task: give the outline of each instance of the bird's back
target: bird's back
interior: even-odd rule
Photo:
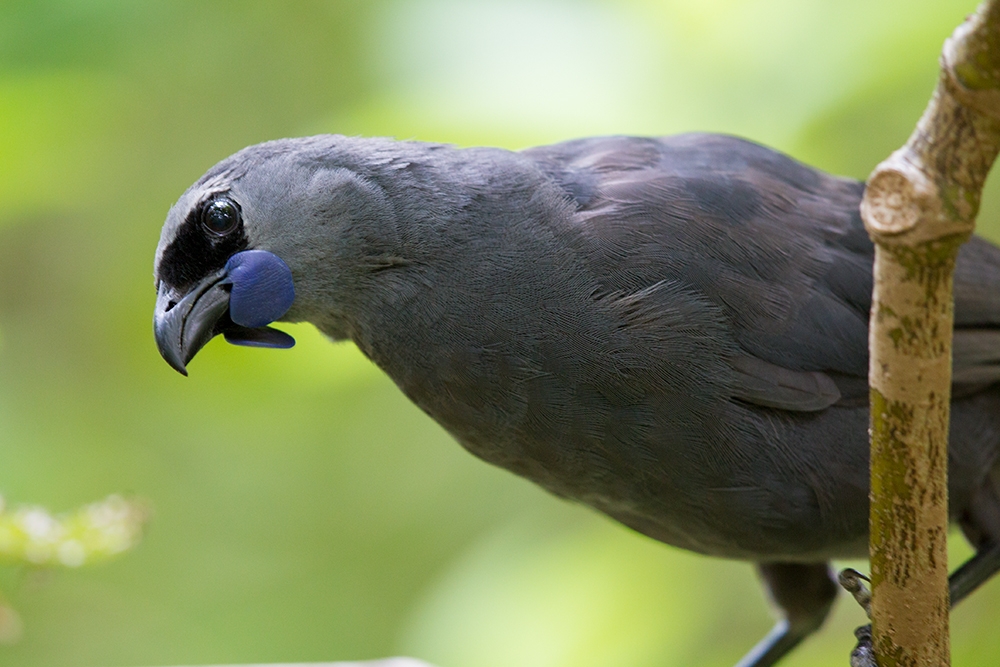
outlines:
[[[867,532],[867,323],[871,294],[872,247],[857,212],[864,185],[824,174],[756,144],[721,135],[686,135],[664,139],[614,137],[583,140],[523,151],[517,168],[538,174],[534,189],[475,199],[466,214],[483,228],[469,255],[449,258],[451,265],[480,265],[475,285],[441,276],[434,300],[434,347],[421,352],[422,372],[410,373],[399,385],[475,454],[532,479],[556,493],[581,500],[658,539],[697,551],[751,559],[819,560],[862,552]],[[993,462],[1000,437],[1000,397],[989,386],[1000,378],[1000,249],[976,239],[963,250],[956,278],[956,375],[964,401],[956,402],[953,452],[973,465],[953,467],[953,497],[967,498]]]

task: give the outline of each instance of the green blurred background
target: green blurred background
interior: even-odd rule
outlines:
[[[698,129],[735,133],[775,146],[822,168],[862,178],[908,136],[934,85],[941,42],[973,7],[973,0],[335,0],[264,1],[2,0],[0,4],[0,489],[9,502],[39,502],[59,511],[123,490],[144,497],[155,510],[147,537],[137,550],[109,564],[70,572],[0,568],[0,586],[26,622],[22,642],[0,649],[0,664],[31,666],[117,666],[354,659],[406,653],[449,667],[729,666],[770,626],[771,618],[750,566],[698,557],[659,545],[473,459],[412,405],[351,345],[330,345],[308,326],[288,326],[300,344],[286,353],[209,344],[183,379],[159,359],[151,335],[153,253],[164,216],[172,201],[210,165],[247,144],[278,137],[330,132],[518,147],[601,133],[667,134]],[[1000,665],[1000,583],[994,582],[955,612],[953,645],[956,665]],[[861,610],[843,598],[830,625],[786,662],[788,666],[845,665]],[[1000,195],[994,178],[980,218],[983,234],[1000,237]],[[956,535],[953,558],[969,554]]]

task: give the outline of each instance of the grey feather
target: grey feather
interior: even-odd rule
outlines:
[[[841,394],[835,382],[826,374],[813,371],[792,371],[751,356],[743,356],[733,360],[733,367],[739,373],[734,397],[762,406],[788,410],[807,411],[816,411],[830,407],[840,400]]]
[[[333,136],[285,140],[250,147],[220,163],[183,195],[168,216],[157,253],[156,275],[160,283],[207,275],[225,259],[221,244],[198,246],[201,260],[183,259],[177,244],[197,242],[198,203],[222,190],[243,208],[242,245],[274,253],[292,268],[296,298],[285,319],[311,322],[333,339],[352,339],[412,400],[476,455],[607,514],[656,539],[707,554],[758,561],[773,592],[803,580],[816,594],[799,601],[811,616],[794,628],[814,628],[830,608],[824,560],[865,555],[868,529],[867,334],[873,250],[857,212],[864,184],[822,173],[771,150],[730,136],[684,135],[670,138],[597,137],[517,152]],[[981,543],[1000,541],[1000,503],[990,481],[1000,445],[1000,249],[976,238],[960,251],[955,280],[956,323],[949,482],[951,515]],[[787,614],[794,615],[795,595],[788,591]]]

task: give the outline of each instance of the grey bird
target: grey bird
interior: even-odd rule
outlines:
[[[349,339],[390,376],[405,394],[470,452],[565,497],[588,505],[647,536],[697,553],[755,562],[782,619],[738,664],[742,667],[771,666],[824,622],[837,591],[828,561],[868,554],[867,332],[874,252],[858,214],[864,184],[828,175],[765,147],[734,137],[692,134],[666,138],[605,137],[578,140],[520,151],[326,135],[274,141],[244,149],[213,167],[182,195],[167,216],[155,259],[157,298],[153,330],[162,356],[182,374],[197,351],[218,333],[240,344],[285,347],[294,341],[266,325],[273,321],[309,321],[334,340]],[[1000,249],[975,237],[961,249],[955,279],[955,336],[949,485],[951,514],[978,552],[950,578],[955,603],[1000,568]]]

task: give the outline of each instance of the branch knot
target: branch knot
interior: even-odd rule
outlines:
[[[929,208],[934,206],[938,195],[936,186],[920,169],[901,156],[898,151],[878,166],[867,183],[865,196],[862,203],[862,215],[869,233],[872,237],[897,236],[913,230]]]

